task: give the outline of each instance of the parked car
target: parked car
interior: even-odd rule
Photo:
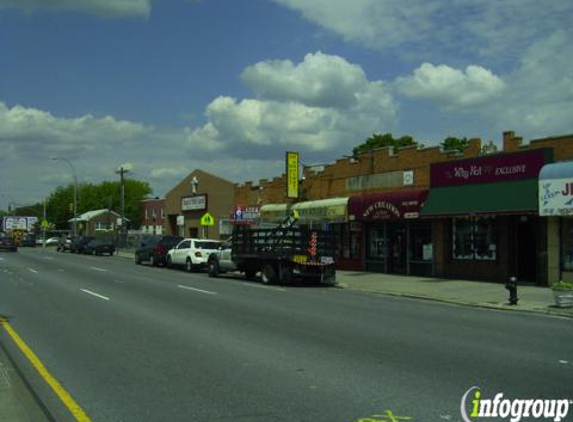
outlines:
[[[95,238],[90,236],[79,236],[74,239],[70,246],[70,252],[80,254],[88,243]]]
[[[135,251],[135,263],[138,265],[147,260],[151,266],[164,265],[168,262],[166,259],[168,251],[179,243],[183,238],[179,236],[155,236],[147,239],[141,244],[140,248]]]
[[[22,247],[35,247],[36,245],[36,237],[37,236],[28,234],[29,235],[25,235],[20,238],[19,245]]]
[[[109,254],[111,256],[114,254],[116,249],[114,244],[113,239],[105,237],[101,237],[90,240],[83,248],[82,253],[86,254],[101,255],[105,253]]]
[[[61,237],[60,236],[57,246],[57,251],[60,252],[70,251],[71,249],[72,244],[74,240],[74,237],[70,235],[65,235]]]
[[[58,237],[51,237],[47,239],[46,238],[45,245],[48,246],[56,246],[59,244],[60,238]],[[42,244],[44,243],[39,243]]]
[[[15,252],[17,252],[18,248],[18,247],[13,238],[6,236],[0,236],[0,250],[7,250]]]
[[[211,253],[216,252],[223,243],[217,240],[188,238],[183,240],[167,253],[167,266],[182,266],[189,272],[207,266],[208,259]]]

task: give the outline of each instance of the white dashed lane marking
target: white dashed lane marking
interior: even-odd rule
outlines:
[[[217,295],[217,293],[215,292],[208,291],[195,288],[187,286],[179,285],[177,286],[180,288],[190,290],[206,294],[215,295]]]
[[[86,289],[79,289],[83,292],[93,296],[99,298],[103,300],[109,301],[110,299],[110,298],[91,291]]]

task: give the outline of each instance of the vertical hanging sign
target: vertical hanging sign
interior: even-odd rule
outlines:
[[[287,183],[287,187],[286,198],[298,198],[299,194],[299,156],[298,152],[286,152],[286,167]]]

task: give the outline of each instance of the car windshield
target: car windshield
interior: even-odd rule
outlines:
[[[94,239],[91,243],[97,244],[99,245],[106,244],[111,244],[113,243],[111,239],[109,238],[96,238],[98,239]]]
[[[218,249],[220,247],[221,243],[222,242],[212,241],[195,241],[194,244],[195,248],[199,249],[214,250]]]

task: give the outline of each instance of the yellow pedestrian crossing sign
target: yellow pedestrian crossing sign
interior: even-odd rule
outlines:
[[[49,225],[49,224],[47,220],[45,219],[43,219],[41,223],[41,227],[45,228],[50,226]]]
[[[203,226],[213,226],[215,222],[215,220],[213,216],[208,212],[207,212],[201,217],[200,222],[200,224]]]

